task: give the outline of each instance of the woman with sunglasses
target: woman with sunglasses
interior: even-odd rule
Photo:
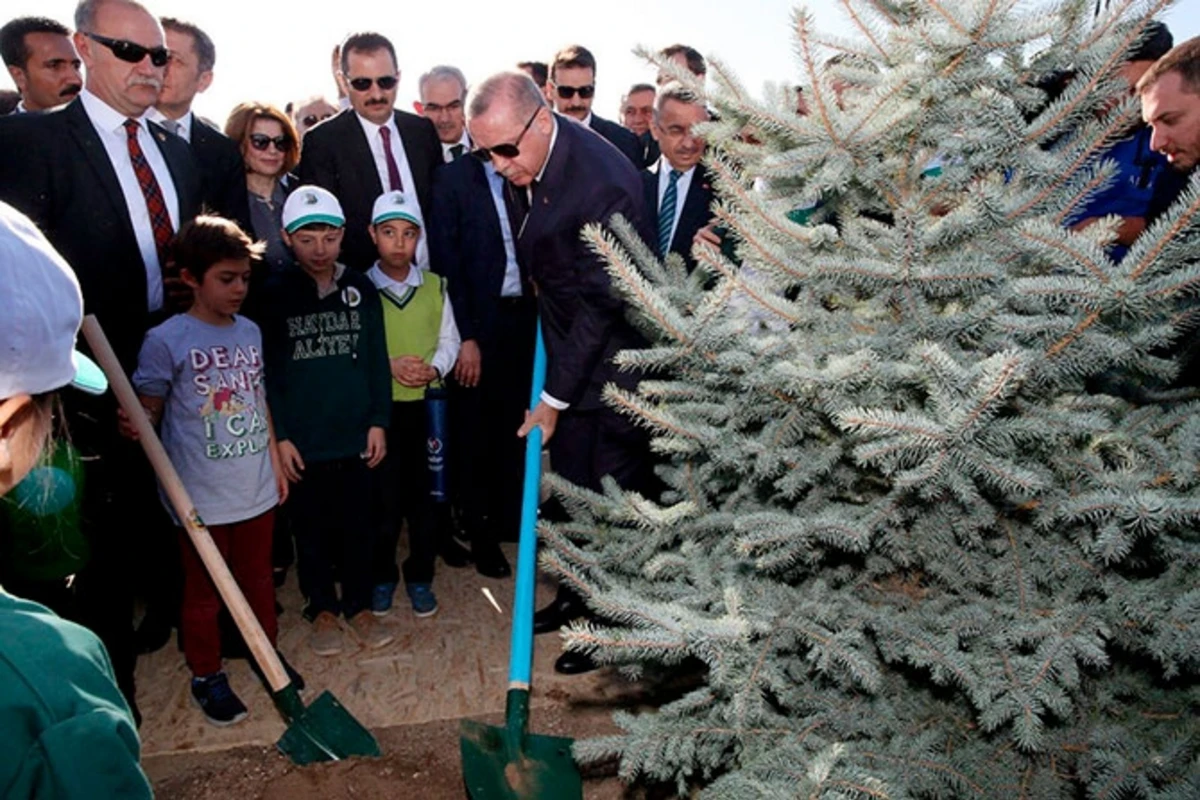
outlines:
[[[264,259],[266,270],[250,291],[247,315],[253,317],[257,296],[261,296],[264,283],[272,283],[286,270],[295,265],[291,253],[282,240],[282,211],[290,186],[296,186],[295,177],[289,173],[299,161],[299,140],[294,126],[287,114],[272,105],[250,102],[240,104],[233,110],[225,125],[225,134],[240,144],[245,164],[247,189],[254,237],[266,243]]]

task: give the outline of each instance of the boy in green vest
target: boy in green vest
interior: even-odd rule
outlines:
[[[423,223],[417,202],[400,191],[390,191],[380,196],[374,205],[370,230],[379,258],[367,275],[380,294],[392,380],[392,410],[379,493],[380,525],[374,564],[377,571],[371,610],[381,617],[389,612],[401,572],[396,566],[396,551],[401,522],[407,519],[409,534],[409,553],[402,570],[408,596],[417,617],[434,615],[438,606],[432,587],[436,546],[426,447],[428,432],[425,398],[426,387],[441,387],[443,377],[454,367],[461,343],[444,279],[415,265],[414,258]]]

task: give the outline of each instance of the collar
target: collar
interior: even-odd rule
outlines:
[[[28,111],[24,103],[23,99],[21,99],[15,108],[13,113],[21,114],[28,113]]]
[[[368,138],[377,137],[378,131],[382,128],[387,127],[393,134],[393,143],[397,143],[399,139],[399,133],[395,123],[395,112],[393,108],[392,114],[385,123],[381,125],[372,122],[354,111],[355,116],[359,122]]]
[[[557,135],[559,130],[559,124],[557,121],[556,116],[552,111],[551,115],[552,121],[552,132],[545,160],[542,165],[534,180],[540,182],[543,178],[544,174],[553,154],[557,139]]]
[[[666,158],[667,157],[661,155],[656,166],[656,171],[660,174],[667,174],[674,169]],[[692,167],[686,170],[680,170],[679,180],[689,176],[694,173],[697,165],[693,165]]]
[[[367,276],[378,290],[392,289],[398,291],[402,290],[407,287],[417,288],[423,285],[423,270],[415,264],[411,266],[407,276],[403,281],[397,281],[383,271],[377,261],[374,266],[367,272]]]
[[[190,142],[193,128],[193,112],[190,110],[176,120],[172,120],[156,108],[151,108],[147,114],[147,118],[167,128],[167,130],[172,130],[172,123],[178,124],[180,128],[180,136]]]
[[[590,110],[585,118],[580,123],[586,127],[592,128],[593,114]]]
[[[122,114],[92,93],[85,86],[78,95],[90,120],[98,127],[104,130],[115,132],[119,132],[124,135],[124,121],[129,118]],[[135,118],[143,128],[146,124],[146,112]]]

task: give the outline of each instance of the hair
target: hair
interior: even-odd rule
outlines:
[[[21,99],[20,95],[16,90],[0,89],[0,116],[4,116],[16,109]]]
[[[648,91],[653,93],[657,92],[657,87],[648,83],[638,83],[631,86],[625,96],[627,98],[633,94]]]
[[[388,38],[376,32],[359,32],[351,34],[344,39],[340,46],[340,67],[343,74],[348,75],[349,70],[348,61],[350,52],[370,53],[384,48],[390,55],[394,66],[399,67],[394,46]]]
[[[702,54],[697,50],[685,44],[677,43],[661,49],[659,56],[665,59],[671,59],[678,54],[683,54],[689,71],[697,77],[705,77],[707,69],[706,62]]]
[[[509,71],[496,74],[491,76],[478,85],[472,88],[467,101],[467,114],[469,118],[476,118],[486,114],[493,102],[499,99],[510,101],[515,116],[528,118],[537,110],[546,106],[547,102],[543,93],[526,73]]]
[[[1163,76],[1172,72],[1178,73],[1184,86],[1191,93],[1200,95],[1200,36],[1196,36],[1174,47],[1149,68],[1138,82],[1136,89],[1139,94],[1143,93]]]
[[[658,90],[654,106],[654,116],[655,122],[659,122],[666,102],[671,101],[687,104],[702,105],[702,100],[695,92],[676,81],[667,83]]]
[[[549,69],[549,79],[555,79],[558,68],[578,68],[591,69],[594,77],[596,70],[596,63],[593,54],[586,48],[580,45],[568,45],[555,54]]]
[[[43,17],[19,17],[10,21],[0,28],[0,57],[6,66],[19,68],[24,70],[32,54],[26,44],[25,38],[28,34],[45,33],[68,36],[70,32],[65,26],[55,20]]]
[[[261,260],[265,247],[262,242],[255,242],[233,221],[218,216],[202,215],[184,224],[171,242],[170,249],[178,268],[187,270],[198,282],[202,282],[205,274],[217,263],[227,260]]]
[[[198,72],[204,72],[210,71],[215,67],[216,55],[215,46],[210,36],[195,24],[170,17],[163,17],[160,21],[164,29],[180,34],[189,35],[193,41],[193,45],[197,58]]]
[[[1156,61],[1168,53],[1174,45],[1173,35],[1165,24],[1157,20],[1148,20],[1142,28],[1139,42],[1127,57],[1127,61]]]
[[[460,99],[465,100],[468,90],[467,82],[461,70],[456,67],[447,65],[437,65],[421,76],[418,81],[418,95],[423,99],[426,85],[431,81],[456,80],[461,88]]]
[[[281,172],[288,173],[298,164],[300,155],[300,143],[296,128],[291,118],[275,106],[258,102],[244,102],[235,107],[226,122],[224,129],[226,136],[238,143],[240,148],[244,148],[249,136],[255,120],[262,119],[273,120],[279,123],[290,142],[286,152]]]
[[[524,61],[516,63],[517,69],[530,72],[532,78],[539,88],[544,89],[548,80],[549,74],[549,69],[546,63],[538,61]]]
[[[77,32],[93,32],[96,15],[100,7],[107,3],[116,3],[137,9],[149,15],[149,11],[140,3],[135,0],[81,0],[77,6],[74,15],[74,25]]]

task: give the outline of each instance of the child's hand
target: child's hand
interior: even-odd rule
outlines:
[[[293,482],[299,482],[302,478],[302,473],[305,468],[304,463],[296,447],[288,439],[278,442],[279,458],[282,471],[287,480]]]
[[[118,407],[117,412],[117,424],[120,435],[136,442],[139,438],[137,430],[123,408]]]
[[[372,426],[368,432],[366,449],[363,454],[368,468],[373,468],[383,461],[386,454],[386,432],[382,427]]]
[[[414,388],[423,387],[437,378],[437,372],[417,356],[407,355],[391,359],[393,377],[403,386]]]
[[[285,503],[289,495],[289,482],[284,474],[278,444],[273,441],[269,448],[269,452],[278,495],[278,504],[281,505]]]

